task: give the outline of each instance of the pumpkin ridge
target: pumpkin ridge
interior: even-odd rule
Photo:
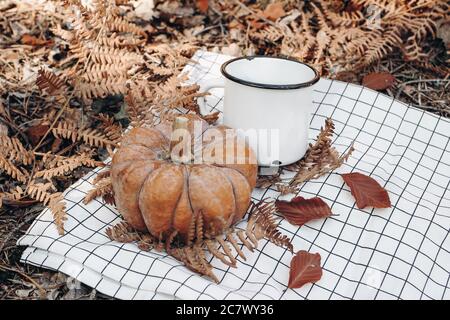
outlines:
[[[214,168],[223,176],[225,176],[225,179],[230,183],[232,190],[233,193],[234,209],[233,213],[230,218],[231,218],[230,221],[234,221],[235,215],[236,217],[237,209],[236,192],[235,187],[231,179],[224,173],[216,167]]]
[[[192,206],[190,195],[189,189],[190,190],[189,184],[190,172],[189,168],[185,165],[184,166],[186,170],[187,175],[186,179],[187,191],[188,189],[187,194],[189,205],[191,209],[192,213],[193,211],[193,216],[195,216],[195,212]]]
[[[185,181],[183,183],[182,189],[179,195],[173,210],[171,220],[171,229],[174,230],[174,223],[177,210],[179,204],[183,194],[184,190],[184,189],[186,186],[186,181]],[[183,170],[183,179],[185,180],[185,171],[183,167],[182,172]]]
[[[227,167],[229,166],[214,163],[214,164],[211,165],[217,167],[221,168],[225,168],[230,169],[239,173],[247,182],[250,186],[250,181],[249,183],[248,179],[241,171],[234,167]]]
[[[162,168],[166,166],[166,165],[162,164],[164,165],[162,165],[158,168],[150,172],[149,173],[145,178],[142,183],[140,189],[139,187],[139,192],[137,194],[138,200],[139,198],[143,187],[147,181],[150,175],[157,172],[158,171]],[[141,211],[141,215],[142,215],[142,211],[139,205],[139,210]]]
[[[149,149],[152,151],[154,151],[154,149],[147,146],[141,143],[130,143],[132,144],[128,144],[127,147],[130,146],[140,146],[144,148]],[[163,149],[161,148],[160,148],[161,150]]]

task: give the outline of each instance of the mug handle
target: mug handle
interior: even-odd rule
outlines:
[[[208,80],[208,81],[205,85],[201,85],[200,90],[201,92],[205,92],[210,90],[214,88],[224,88],[225,85],[223,77],[217,77],[219,78],[215,78]],[[199,97],[197,100],[201,114],[204,116],[208,113],[207,108],[206,100],[205,97]]]

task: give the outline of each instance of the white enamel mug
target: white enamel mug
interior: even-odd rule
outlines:
[[[224,87],[223,124],[243,132],[257,156],[258,165],[265,167],[287,165],[295,162],[303,157],[308,147],[308,131],[312,108],[312,94],[313,86],[319,79],[319,74],[315,69],[304,63],[291,59],[263,56],[239,57],[228,61],[222,65],[221,70],[223,77],[210,81],[200,89],[207,91],[213,88]],[[202,114],[207,113],[204,99],[198,99]]]

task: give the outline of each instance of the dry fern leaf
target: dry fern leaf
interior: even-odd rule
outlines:
[[[36,84],[39,88],[41,91],[45,91],[50,95],[51,95],[59,91],[63,88],[65,87],[65,81],[51,72],[47,70],[45,70],[41,68],[38,72],[37,81],[36,79]]]
[[[124,78],[128,76],[129,66],[125,65],[117,65],[103,64],[91,63],[83,70],[79,70],[77,73],[78,76],[86,82],[94,82],[105,79],[114,78]]]
[[[380,60],[392,51],[396,47],[402,44],[402,40],[396,31],[388,31],[383,33],[381,37],[374,42],[370,44],[370,47],[365,51],[364,59],[365,65],[369,65],[376,61]]]
[[[24,191],[21,187],[17,186],[13,189],[8,192],[0,192],[0,207],[1,209],[4,203],[10,204],[9,203],[12,201],[17,201],[21,199],[24,195],[25,192]]]
[[[143,103],[139,103],[134,99],[134,95],[131,90],[130,90],[126,96],[124,98],[126,105],[127,114],[128,114],[130,121],[130,125],[133,127],[139,127],[143,126],[144,120],[146,116],[148,109]]]
[[[172,256],[182,262],[183,262],[186,267],[195,272],[209,277],[214,280],[217,284],[219,281],[212,271],[213,267],[211,265],[204,257],[203,249],[199,246],[190,247],[178,248],[172,250]]]
[[[141,241],[141,237],[138,232],[137,232],[126,222],[122,221],[117,224],[111,227],[108,227],[105,231],[109,239],[113,241],[117,241],[123,243],[128,243],[137,241]]]
[[[32,182],[25,190],[28,196],[42,203],[48,207],[51,211],[57,228],[60,235],[64,234],[64,223],[67,218],[65,203],[62,193],[52,193],[49,191],[54,191],[55,189],[52,183],[40,183]]]
[[[80,81],[75,84],[75,91],[82,99],[86,101],[96,97],[100,98],[104,98],[109,95],[113,95],[126,94],[127,90],[126,83],[128,78],[122,77],[118,78],[100,79],[97,81]]]
[[[90,202],[94,199],[101,196],[106,197],[105,202],[109,203],[111,202],[111,198],[114,199],[112,185],[111,179],[110,177],[106,177],[96,182],[95,187],[94,189],[90,190],[88,194],[85,197],[83,201],[84,204],[88,204]]]
[[[125,20],[121,17],[115,17],[111,19],[107,20],[107,24],[108,30],[113,32],[130,33],[143,37],[143,42],[146,42],[147,38],[147,35],[143,29],[136,25],[129,22]]]
[[[62,235],[64,234],[64,224],[67,219],[67,215],[66,211],[65,202],[63,198],[62,193],[55,193],[51,195],[50,200],[48,206],[52,213],[54,220],[56,226],[59,234]]]
[[[110,170],[102,170],[104,171],[100,171],[93,180],[92,183],[95,184],[99,182],[101,180],[105,178],[110,177]]]
[[[34,159],[33,155],[29,151],[25,149],[20,141],[15,137],[11,138],[5,135],[0,135],[0,154],[1,154],[10,161],[14,161],[26,165],[28,165],[32,163]]]
[[[120,123],[115,122],[113,117],[103,114],[99,114],[98,118],[101,122],[99,129],[104,132],[105,136],[110,140],[116,142],[116,144],[121,140],[122,136],[122,128],[120,124]]]
[[[41,183],[33,182],[27,187],[26,192],[30,197],[41,202],[45,205],[48,205],[51,200],[51,197],[52,193],[48,191],[55,191],[55,189],[52,183],[51,182],[45,183]]]
[[[90,42],[82,42],[75,45],[71,47],[71,51],[74,55],[74,57],[78,59],[80,63],[87,63],[89,59],[93,62],[102,65],[107,65],[111,66],[118,65],[130,67],[133,65],[143,63],[143,59],[141,55],[124,49],[120,49],[112,47],[103,46],[98,43],[92,41]]]
[[[293,253],[293,247],[290,238],[280,232],[278,228],[280,220],[280,218],[274,215],[276,208],[273,202],[266,202],[262,200],[258,203],[253,205],[249,214],[249,218],[246,230],[246,234],[256,247],[258,240],[265,238],[276,245],[282,247],[286,248]]]
[[[363,12],[358,11],[348,12],[345,11],[341,12],[335,12],[332,10],[324,10],[324,14],[326,15],[327,19],[331,21],[334,26],[346,26],[344,27],[354,26],[358,24],[363,21],[364,21],[364,17],[362,13]]]
[[[73,141],[73,142],[82,141],[94,147],[108,147],[106,146],[115,147],[119,141],[113,141],[108,138],[105,134],[96,129],[90,128],[79,128],[74,124],[70,122],[59,122],[57,126],[51,130],[55,137],[60,138],[69,139]]]
[[[57,166],[52,168],[41,170],[36,172],[35,177],[41,177],[48,180],[52,178],[57,176],[61,176],[68,173],[81,166],[93,167],[105,165],[101,162],[93,160],[89,155],[85,154],[77,155],[71,157],[58,160]]]
[[[334,133],[334,123],[329,117],[325,122],[325,126],[321,128],[321,130],[314,144],[311,144],[304,157],[296,163],[287,167],[288,170],[296,171],[295,175],[289,183],[291,187],[297,186],[305,181],[318,177],[341,166],[347,160],[354,150],[353,145],[351,145],[348,151],[342,155],[339,155],[335,148],[332,145],[332,137]]]
[[[11,161],[6,158],[1,154],[0,155],[0,170],[2,170],[7,174],[18,181],[25,183],[27,180],[27,175],[14,165]]]

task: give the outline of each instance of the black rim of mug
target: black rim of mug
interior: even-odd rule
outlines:
[[[296,89],[308,87],[313,85],[320,80],[320,76],[317,70],[311,66],[307,64],[292,58],[279,57],[273,56],[269,56],[255,55],[253,56],[247,56],[235,58],[228,61],[223,64],[221,68],[221,72],[223,76],[230,80],[238,83],[244,85],[258,88],[267,89],[287,90],[292,89]],[[245,59],[250,60],[262,58],[279,59],[297,63],[305,66],[309,68],[313,71],[315,75],[312,80],[295,84],[269,84],[253,82],[244,80],[234,76],[230,74],[226,71],[226,67],[233,62]]]

